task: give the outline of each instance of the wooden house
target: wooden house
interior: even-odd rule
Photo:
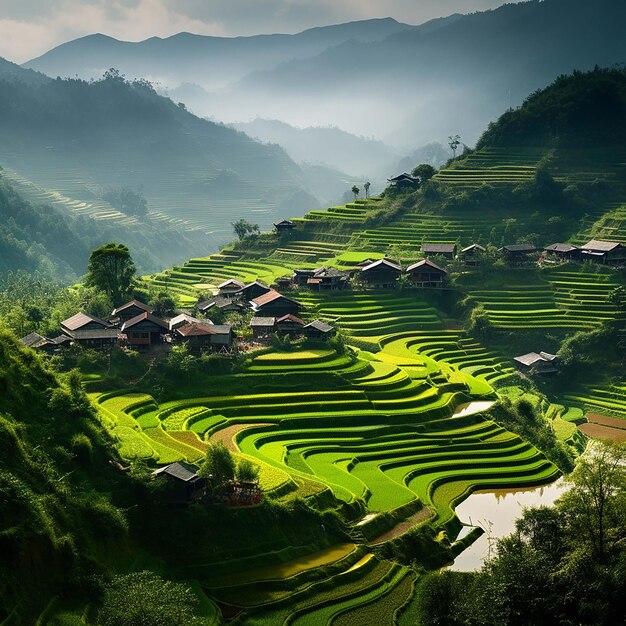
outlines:
[[[422,253],[426,256],[432,256],[437,255],[452,259],[456,256],[457,248],[456,244],[452,243],[424,243],[421,247]]]
[[[465,266],[470,267],[474,267],[480,264],[482,256],[486,253],[486,249],[482,246],[478,244],[474,243],[460,250],[458,257],[463,261]]]
[[[244,286],[241,290],[239,297],[246,302],[250,302],[256,298],[264,294],[268,293],[271,289],[268,285],[260,281],[256,280]]]
[[[110,348],[116,344],[120,338],[120,330],[105,321],[85,313],[81,312],[61,322],[61,329],[62,333],[71,339],[72,344],[95,349],[105,349]],[[58,346],[62,343],[58,341]]]
[[[183,326],[199,323],[207,325],[211,325],[214,323],[208,319],[199,319],[192,316],[186,313],[182,313],[169,320],[168,324],[170,332],[174,331]]]
[[[127,344],[132,347],[141,350],[148,349],[162,343],[164,336],[169,333],[169,324],[163,320],[147,312],[144,312],[129,320],[123,324],[121,329],[127,338]]]
[[[76,331],[83,330],[91,330],[108,329],[113,328],[112,324],[86,313],[80,312],[60,323],[62,332],[69,334]]]
[[[197,474],[198,468],[187,463],[177,462],[157,469],[151,473],[153,477],[163,477],[171,484],[170,500],[172,504],[185,504],[201,498],[206,494],[206,480]]]
[[[190,352],[194,354],[200,354],[204,352],[229,351],[232,347],[234,336],[231,325],[223,325],[196,323],[179,327],[175,332],[176,339],[187,343]]]
[[[285,290],[289,290],[293,288],[293,280],[292,276],[283,276],[275,279],[275,285],[278,290],[282,289]]]
[[[332,337],[335,333],[334,327],[320,320],[315,320],[307,324],[303,327],[303,331],[306,336],[313,339],[324,339]]]
[[[266,293],[252,300],[251,303],[252,309],[256,315],[267,317],[271,316],[276,317],[280,317],[289,313],[295,315],[299,313],[304,307],[300,302],[281,294],[275,290],[271,290]]]
[[[292,314],[287,314],[277,318],[276,317],[274,331],[280,334],[298,335],[302,334],[305,323],[302,319]]]
[[[219,310],[223,312],[231,312],[242,313],[246,308],[245,304],[234,298],[221,296],[217,295],[205,301],[200,302],[196,305],[196,309],[203,314],[210,314],[210,310]]]
[[[218,290],[218,296],[228,298],[232,298],[237,297],[241,291],[245,286],[245,283],[236,279],[231,278],[223,282],[217,286]]]
[[[626,263],[626,246],[618,242],[599,240],[592,240],[581,247],[581,256],[583,260],[592,260],[600,263],[612,265],[618,265]]]
[[[24,337],[20,338],[20,342],[25,346],[37,351],[48,353],[52,352],[57,348],[57,344],[52,340],[45,337],[33,331]]]
[[[265,341],[269,340],[274,332],[276,317],[253,317],[249,324],[253,334],[253,338],[257,341]]]
[[[507,264],[514,266],[522,265],[529,262],[529,255],[538,251],[535,246],[528,244],[513,244],[504,246],[498,250],[504,255]]]
[[[411,282],[416,286],[421,288],[434,287],[441,287],[448,272],[436,264],[428,259],[424,259],[408,267],[407,272],[411,278]]]
[[[421,181],[419,177],[415,177],[407,173],[403,173],[399,175],[388,179],[387,179],[391,187],[397,189],[419,189]]]
[[[544,248],[547,257],[564,261],[574,260],[580,258],[580,249],[576,246],[566,243],[554,243]]]
[[[360,278],[362,282],[372,288],[380,289],[393,288],[396,281],[403,271],[401,266],[387,259],[380,259],[369,264],[361,268],[360,273]]]
[[[277,234],[281,234],[286,232],[290,232],[297,226],[294,222],[290,220],[282,220],[277,223],[273,224],[275,230]]]
[[[555,365],[558,360],[558,356],[544,352],[535,353],[531,352],[514,358],[520,372],[542,375],[549,375],[557,373],[559,371]]]
[[[112,318],[114,318],[115,322],[120,325],[129,320],[145,312],[149,313],[153,313],[153,308],[143,303],[138,300],[134,299],[116,308],[112,312]]]

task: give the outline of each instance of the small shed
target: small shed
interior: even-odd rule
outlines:
[[[428,259],[424,259],[408,267],[407,271],[414,285],[421,288],[436,287],[441,287],[447,274],[446,270],[440,267],[436,264]]]
[[[200,354],[204,352],[231,350],[234,336],[231,325],[210,325],[199,323],[195,323],[180,327],[176,331],[176,339],[187,343],[190,352],[194,354]]]
[[[269,340],[274,331],[276,318],[274,317],[253,317],[249,325],[252,331],[254,340],[261,341]]]
[[[452,259],[456,256],[457,248],[456,243],[425,243],[421,246],[421,250],[424,255],[429,256],[439,255],[447,258]]]
[[[198,468],[190,464],[181,462],[176,462],[160,468],[152,472],[152,476],[157,477],[162,477],[168,480],[172,486],[171,501],[174,504],[185,504],[198,499],[205,495],[206,491],[206,480],[197,474]]]
[[[304,307],[300,302],[281,294],[275,290],[271,290],[266,293],[256,298],[251,301],[252,308],[255,313],[267,317],[271,316],[280,317],[289,313],[295,315],[301,311]]]
[[[397,189],[416,189],[420,187],[421,182],[419,177],[415,177],[407,173],[403,173],[399,175],[388,179],[387,179],[391,187]]]
[[[459,252],[459,256],[465,265],[469,267],[474,267],[480,264],[481,258],[486,252],[485,248],[479,244],[474,243],[464,248]]]
[[[49,353],[56,349],[57,345],[54,341],[43,336],[35,332],[33,332],[20,339],[20,342],[24,345],[34,350]]]
[[[116,308],[112,312],[112,317],[120,324],[121,324],[145,312],[149,313],[153,313],[153,308],[136,299],[134,299]]]
[[[387,259],[380,259],[369,264],[361,268],[360,277],[362,282],[373,288],[385,289],[394,287],[396,281],[402,272],[402,266]]]
[[[304,326],[303,331],[306,336],[313,339],[323,339],[332,337],[335,333],[334,327],[320,320],[315,320],[309,323]]]
[[[297,226],[293,221],[285,219],[273,224],[275,231],[279,234],[286,232],[290,232]]]
[[[169,324],[163,320],[147,312],[144,312],[129,320],[123,324],[121,330],[127,337],[127,342],[129,346],[139,349],[146,349],[162,343],[164,335],[169,334]]]
[[[558,370],[555,364],[558,362],[558,356],[543,351],[538,353],[533,352],[513,358],[518,367],[518,370],[522,372],[543,375],[557,374]]]

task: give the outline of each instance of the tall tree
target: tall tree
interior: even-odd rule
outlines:
[[[234,231],[240,241],[243,241],[247,236],[259,234],[260,229],[258,224],[253,224],[244,219],[240,219],[235,222],[231,223]]]
[[[114,305],[119,305],[129,295],[135,274],[135,267],[128,247],[122,244],[110,242],[93,250],[90,256],[86,282],[87,286],[93,286],[109,295]]]
[[[411,172],[414,177],[419,177],[421,183],[431,179],[435,175],[436,171],[432,165],[424,163],[417,166]]]
[[[368,180],[364,185],[365,194],[366,198],[369,198],[369,192],[371,184]]]
[[[460,141],[460,135],[456,134],[458,135],[453,135],[449,136],[449,142],[448,144],[451,149],[453,153],[454,158],[456,158],[456,152],[461,142]]]
[[[360,192],[359,186],[353,185],[351,190],[354,196],[355,201],[357,199]]]

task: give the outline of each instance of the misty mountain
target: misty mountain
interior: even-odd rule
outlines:
[[[221,87],[232,83],[253,71],[272,68],[287,61],[312,57],[331,47],[351,40],[367,42],[379,41],[393,34],[412,27],[389,18],[359,21],[310,29],[294,35],[278,34],[228,38],[181,33],[167,38],[154,37],[137,43],[121,41],[101,34],[95,34],[63,44],[24,65],[52,76],[77,76],[87,79],[100,77],[107,68],[115,67],[131,78],[145,78],[162,83],[165,87],[175,88],[184,83],[194,84],[204,89]],[[440,21],[435,21],[425,29],[432,29]]]
[[[626,41],[622,32],[626,17],[626,3],[616,0],[601,0],[591,3],[586,0],[533,0],[529,2],[505,5],[495,10],[463,16],[431,32],[404,30],[378,42],[349,41],[326,50],[314,58],[291,61],[271,70],[252,72],[227,94],[211,99],[211,108],[218,117],[229,102],[228,113],[244,118],[251,114],[265,116],[271,112],[290,124],[307,125],[313,119],[338,126],[352,132],[379,136],[391,144],[408,146],[443,139],[453,133],[460,133],[467,144],[474,142],[487,122],[512,106],[518,105],[531,92],[550,83],[556,76],[576,68],[582,70],[626,61]]]
[[[325,164],[343,171],[370,177],[386,175],[394,169],[401,155],[393,148],[380,141],[348,133],[336,127],[319,127],[297,128],[277,120],[268,120],[258,118],[249,123],[233,123],[233,127],[258,140],[278,144],[284,148],[292,159],[299,163],[310,162]]]
[[[296,206],[302,211],[319,207],[319,201],[309,193],[303,173],[279,146],[261,144],[230,128],[198,118],[166,98],[159,96],[146,81],[127,82],[113,72],[102,80],[89,83],[78,79],[54,80],[33,84],[20,80],[0,80],[0,164],[39,186],[71,200],[66,203],[70,211],[80,215],[86,205],[103,201],[102,189],[133,189],[141,192],[147,202],[148,216],[170,224],[173,220],[186,230],[200,230],[204,233],[207,253],[232,238],[231,220],[249,218],[264,228]],[[97,210],[95,218],[106,220],[111,217],[111,206]],[[135,224],[128,227],[141,231],[144,226]]]

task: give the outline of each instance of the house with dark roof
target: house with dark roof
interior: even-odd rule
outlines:
[[[112,348],[120,338],[120,330],[107,322],[88,314],[80,312],[61,322],[61,332],[65,335],[70,338],[73,344],[89,348],[100,349]]]
[[[206,479],[197,475],[198,469],[196,466],[186,463],[180,462],[176,462],[157,469],[152,472],[152,477],[161,477],[165,479],[169,482],[171,487],[170,496],[170,500],[172,504],[185,504],[203,497],[206,492]]]
[[[410,277],[412,284],[420,288],[441,287],[448,272],[427,258],[409,266],[406,271]]]
[[[604,264],[617,265],[626,263],[626,246],[618,242],[601,240],[592,240],[581,247],[581,256],[583,260],[592,260]]]
[[[191,324],[199,323],[207,325],[211,325],[214,323],[209,319],[199,319],[192,316],[186,313],[182,313],[170,319],[168,323],[170,332],[175,330],[183,326]]]
[[[402,273],[402,266],[387,259],[380,259],[369,264],[361,268],[359,276],[361,281],[366,285],[372,288],[381,289],[393,288],[398,278]]]
[[[252,300],[250,304],[255,315],[266,317],[280,317],[289,313],[296,315],[305,307],[299,302],[281,294],[277,291],[272,289],[266,293]]]
[[[258,297],[268,292],[272,289],[262,281],[256,280],[252,282],[245,285],[238,294],[241,299],[247,302],[249,302]]]
[[[244,304],[235,298],[220,296],[219,295],[196,304],[196,310],[204,314],[210,314],[210,310],[218,310],[224,312],[231,312],[242,313],[246,308]]]
[[[558,356],[543,351],[538,353],[533,352],[523,355],[514,358],[520,372],[533,374],[544,375],[554,374],[558,372],[556,365],[558,361]]]
[[[230,325],[222,325],[197,323],[192,323],[178,328],[175,332],[175,336],[176,340],[187,343],[190,352],[197,355],[205,352],[214,351],[230,351],[234,340],[234,334]]]
[[[49,353],[53,351],[57,348],[57,344],[52,340],[45,337],[33,331],[24,337],[20,338],[20,342],[25,346],[38,351]]]
[[[275,231],[279,234],[292,231],[296,226],[296,225],[293,221],[285,219],[273,224]]]
[[[522,265],[530,261],[530,255],[538,251],[535,246],[528,244],[513,244],[504,246],[498,250],[504,257],[508,265]]]
[[[245,286],[243,282],[233,278],[231,278],[221,283],[217,286],[218,290],[218,296],[222,297],[229,298],[237,297],[238,295]]]
[[[313,339],[324,339],[332,337],[335,333],[334,327],[320,320],[315,320],[307,324],[303,327],[303,331],[306,337]]]
[[[127,336],[127,344],[132,347],[140,350],[144,350],[162,343],[165,335],[169,333],[169,324],[163,320],[146,311],[122,324],[121,331]]]
[[[145,312],[149,313],[153,313],[154,309],[138,300],[134,299],[116,308],[112,312],[112,316],[118,324],[122,324],[127,321]]]
[[[399,175],[388,179],[387,179],[391,187],[397,189],[416,189],[420,187],[421,182],[419,177],[415,177],[407,173],[403,173]]]
[[[456,256],[457,248],[456,243],[424,243],[421,247],[422,253],[426,256],[430,256],[439,255],[447,258],[452,259]]]
[[[579,247],[566,243],[554,243],[544,248],[547,257],[556,260],[570,261],[571,260],[579,259],[581,254]]]
[[[314,269],[298,269],[294,270],[293,281],[297,286],[305,286],[313,290],[320,291],[336,290],[345,288],[348,284],[349,275],[335,268],[329,268],[322,266]]]
[[[249,327],[251,328],[254,340],[259,341],[266,341],[270,339],[274,331],[276,318],[272,316],[267,317],[261,316],[255,316],[250,320]]]
[[[275,319],[274,331],[279,334],[298,335],[302,334],[305,323],[302,319],[292,314],[286,314]]]
[[[467,246],[459,252],[458,256],[463,262],[465,266],[470,267],[478,266],[486,252],[485,248],[479,244],[475,243]]]
[[[109,329],[113,327],[110,323],[86,313],[80,312],[61,322],[61,331],[71,336],[71,333],[80,330],[86,330]]]

